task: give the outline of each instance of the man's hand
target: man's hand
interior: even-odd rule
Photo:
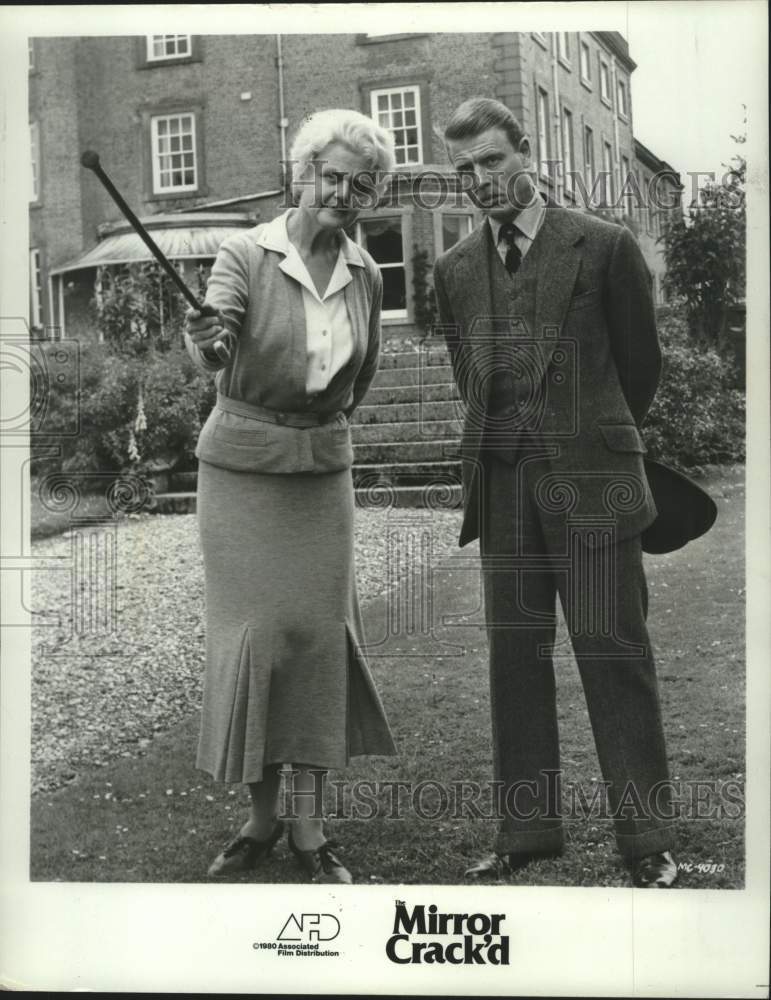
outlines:
[[[184,328],[194,345],[203,351],[208,351],[210,355],[214,353],[213,346],[218,340],[222,340],[226,333],[224,322],[224,317],[221,311],[217,311],[215,315],[203,314],[199,311],[194,309],[188,309],[185,315]]]

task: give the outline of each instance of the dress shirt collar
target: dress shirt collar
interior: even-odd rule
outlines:
[[[535,239],[541,224],[545,210],[545,203],[540,193],[536,189],[533,203],[522,209],[515,218],[511,220],[516,229],[531,242]],[[488,216],[488,222],[490,226],[494,242],[497,247],[499,240],[501,226],[505,223]]]
[[[290,253],[291,244],[287,232],[287,222],[291,209],[265,225],[257,239],[258,245],[282,253],[286,256]],[[364,267],[365,265],[357,245],[341,229],[340,234],[340,254],[345,264]]]

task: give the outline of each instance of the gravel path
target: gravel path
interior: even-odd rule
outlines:
[[[32,791],[49,791],[73,781],[80,767],[104,765],[118,757],[137,757],[157,732],[162,732],[193,712],[200,703],[204,644],[203,576],[195,516],[140,516],[78,535],[72,533],[33,543],[33,556],[61,561],[61,570],[32,574],[33,609],[51,623],[32,630]],[[355,529],[357,577],[362,604],[381,594],[410,567],[410,546],[388,546],[395,533],[407,528],[412,539],[430,537],[436,562],[455,551],[460,522],[460,511],[356,509]],[[108,570],[111,545],[114,552],[113,571]],[[114,621],[112,630],[103,623]]]

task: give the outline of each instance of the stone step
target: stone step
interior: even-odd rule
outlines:
[[[440,344],[423,346],[410,351],[392,353],[381,350],[379,361],[380,370],[416,367],[422,363],[434,366],[441,364],[449,364],[449,355],[445,346]]]
[[[461,482],[461,464],[459,460],[429,461],[361,464],[353,465],[354,484],[363,486],[379,481],[395,484],[420,485],[431,483],[451,481]]]
[[[434,420],[445,420],[462,421],[463,415],[460,402],[456,401],[418,401],[406,403],[397,403],[372,405],[368,403],[358,408],[354,415],[353,428],[366,425]]]
[[[453,382],[445,383],[440,382],[433,384],[416,384],[397,386],[374,385],[368,390],[363,406],[395,404],[415,402],[433,402],[459,400],[459,395]],[[354,415],[354,423],[358,422],[358,409]]]
[[[351,427],[353,445],[380,442],[409,442],[442,439],[458,439],[461,432],[461,424],[455,420],[418,420],[409,422],[376,423]]]
[[[380,368],[373,379],[372,388],[386,386],[406,386],[425,385],[443,383],[449,383],[453,381],[452,369],[450,365],[426,365],[419,367],[416,360],[415,367],[384,369]]]
[[[462,507],[462,488],[458,485],[433,487],[429,486],[384,486],[365,489],[356,489],[355,494],[356,505],[361,508],[374,507],[379,509],[396,508],[429,508],[433,510],[448,510]]]
[[[459,439],[452,439],[403,442],[370,442],[353,446],[356,465],[381,463],[394,464],[455,460],[459,458]]]
[[[150,513],[165,514],[191,514],[196,512],[196,493],[188,491],[157,493],[150,509]]]

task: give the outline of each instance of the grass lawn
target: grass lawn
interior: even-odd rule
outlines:
[[[246,796],[242,787],[217,785],[193,767],[197,730],[196,714],[156,738],[140,755],[83,770],[70,786],[32,798],[32,880],[122,882],[205,882],[207,864],[242,823]],[[657,662],[672,776],[677,781],[743,782],[745,770],[743,468],[724,469],[706,484],[719,504],[718,523],[708,535],[673,554],[647,558],[650,604],[649,621]],[[433,590],[435,631],[429,636],[418,626],[377,645],[394,619],[395,602],[383,595],[364,607],[372,668],[401,753],[395,758],[354,759],[347,770],[330,776],[336,781],[405,782],[484,782],[490,778],[491,753],[486,648],[474,555],[464,550],[436,566]],[[419,802],[442,813],[436,820],[420,817],[403,794],[400,819],[393,816],[394,793],[380,785],[378,816],[331,819],[328,832],[344,846],[342,855],[359,883],[461,883],[468,862],[493,845],[495,822],[452,812],[427,792]],[[733,816],[678,819],[679,860],[694,867],[681,873],[682,888],[741,888],[744,875],[744,811],[732,806]],[[629,878],[616,852],[610,821],[580,818],[569,821],[567,853],[561,859],[541,861],[505,879],[506,884],[626,886]],[[557,662],[563,781],[589,788],[600,775],[578,673],[571,656]],[[240,881],[295,882],[302,878],[282,840],[269,862]],[[409,595],[402,589],[403,624],[410,624]],[[462,616],[454,626],[441,622],[447,613]],[[720,867],[710,873],[697,868],[707,862]],[[333,813],[336,799],[330,794],[326,807]]]

